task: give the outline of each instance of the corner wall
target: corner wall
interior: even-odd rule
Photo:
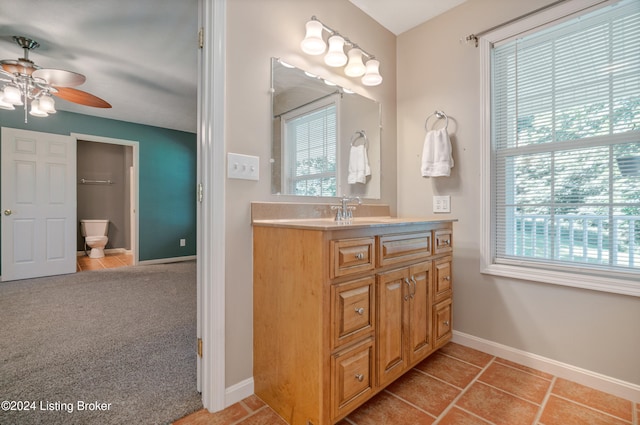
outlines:
[[[469,34],[489,28],[549,4],[551,0],[532,0],[528,2],[516,2],[504,0],[468,0],[460,6],[398,37],[398,210],[400,215],[414,216],[432,213],[432,195],[451,195],[452,216],[460,220],[454,224],[455,240],[454,269],[454,330],[635,384],[640,386],[640,333],[636,330],[640,319],[640,298],[484,275],[480,273],[480,102],[479,49],[459,42]],[[444,110],[450,118],[449,130],[452,140],[455,165],[449,178],[421,178],[419,171],[421,149],[425,134],[424,121],[436,109]]]
[[[236,0],[227,2],[227,18],[226,151],[230,152],[260,156],[260,178],[259,182],[227,179],[226,188],[226,388],[252,378],[253,353],[252,292],[253,285],[252,258],[252,231],[250,223],[250,201],[293,202],[336,202],[335,198],[309,198],[271,195],[270,173],[271,137],[271,74],[270,57],[279,57],[301,68],[326,77],[363,95],[380,101],[382,106],[382,149],[381,198],[378,202],[390,204],[395,212],[396,198],[396,37],[346,0]],[[384,79],[382,85],[366,89],[358,80],[345,77],[341,70],[334,71],[322,63],[322,57],[310,57],[301,52],[299,45],[305,34],[305,24],[313,15],[358,43],[365,49],[373,53],[381,62],[380,71]]]

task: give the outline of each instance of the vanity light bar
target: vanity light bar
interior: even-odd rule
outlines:
[[[312,55],[319,55],[324,53],[327,47],[322,35],[323,30],[327,31],[330,35],[328,39],[329,49],[324,59],[326,64],[333,67],[340,67],[346,65],[345,70],[345,74],[350,77],[362,77],[362,82],[364,85],[371,86],[379,85],[382,81],[382,77],[379,72],[379,63],[372,54],[366,51],[348,38],[343,36],[339,33],[319,20],[316,16],[312,16],[310,20],[306,24],[306,34],[301,43],[301,49],[306,53]],[[345,45],[350,46],[349,56],[345,55],[344,50]],[[365,65],[362,61],[362,55],[368,59]]]

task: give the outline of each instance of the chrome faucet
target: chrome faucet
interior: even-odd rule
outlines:
[[[348,203],[351,202],[357,202],[358,206],[362,204],[361,198],[357,196],[353,197],[349,197],[344,194],[341,200],[341,205],[332,206],[331,209],[336,211],[335,221],[347,221],[353,219],[353,211],[357,208],[354,206],[349,206]]]

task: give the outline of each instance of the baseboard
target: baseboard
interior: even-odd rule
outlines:
[[[254,382],[253,378],[249,378],[245,380],[231,386],[225,389],[225,407],[231,406],[231,405],[240,401],[247,397],[251,396],[254,392]]]
[[[453,342],[491,354],[559,377],[609,393],[640,404],[640,385],[634,384],[554,360],[514,348],[457,331],[453,331]]]
[[[196,254],[191,256],[175,257],[150,260],[142,260],[138,262],[138,265],[162,264],[180,262],[186,261],[197,260]]]

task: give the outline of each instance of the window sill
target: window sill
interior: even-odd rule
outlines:
[[[640,280],[622,279],[615,277],[606,277],[575,273],[539,269],[525,266],[501,264],[492,264],[482,268],[481,273],[498,276],[566,286],[612,293],[640,297]]]

